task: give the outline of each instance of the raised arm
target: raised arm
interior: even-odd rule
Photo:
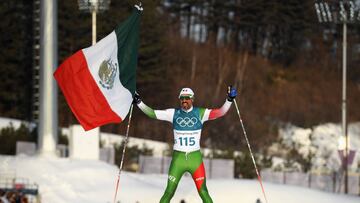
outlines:
[[[202,119],[202,122],[209,121],[207,120],[212,120],[216,119],[225,115],[230,108],[232,103],[227,100],[226,100],[222,107],[214,109],[205,109],[201,110],[204,111]]]
[[[232,102],[237,95],[236,89],[234,87],[230,86],[228,88],[228,93],[227,91],[228,96],[225,102],[220,108],[214,109],[204,109],[200,110],[204,113],[202,113],[203,117],[202,118],[202,122],[204,122],[208,120],[213,120],[223,116],[227,113],[231,106]]]
[[[133,104],[137,104],[137,105],[141,111],[145,113],[148,117],[155,119],[167,121],[172,123],[174,114],[174,109],[158,110],[154,110],[143,102],[141,100],[140,96],[136,93],[135,92]]]

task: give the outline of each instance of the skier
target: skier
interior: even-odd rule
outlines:
[[[180,108],[172,108],[164,110],[154,110],[141,101],[139,94],[135,93],[133,102],[148,116],[155,119],[167,121],[173,123],[174,141],[172,159],[168,173],[168,180],[166,189],[159,203],[169,203],[174,194],[178,184],[182,176],[185,172],[189,172],[192,176],[197,188],[199,195],[204,203],[213,203],[206,186],[206,181],[205,170],[200,149],[200,140],[202,127],[204,122],[209,120],[213,120],[222,116],[225,115],[231,106],[232,102],[237,95],[237,90],[229,85],[227,93],[227,99],[220,109],[212,109],[193,107],[194,97],[194,92],[189,88],[182,88],[179,95],[180,103]]]

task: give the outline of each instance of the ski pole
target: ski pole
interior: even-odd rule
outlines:
[[[129,119],[127,127],[125,139],[122,155],[121,161],[118,174],[116,183],[116,187],[114,196],[113,203],[115,203],[118,189],[120,178],[121,173],[123,165],[124,157],[126,149],[126,148],[128,141],[129,130],[131,122],[133,108],[133,104],[131,104],[129,116]]]
[[[258,180],[260,184],[266,203],[268,203],[264,188],[262,182],[262,180],[257,168],[256,164],[251,148],[247,135],[242,119],[240,113],[236,100],[234,98],[234,102],[239,119],[242,127],[243,133],[245,137],[246,142],[250,153],[255,170],[258,178]]]

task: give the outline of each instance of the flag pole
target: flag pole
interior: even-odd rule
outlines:
[[[242,119],[240,113],[236,100],[234,98],[234,102],[239,119],[242,127],[243,133],[245,137],[246,142],[250,153],[255,170],[258,178],[258,180],[260,184],[264,198],[265,198],[265,202],[268,203],[264,188],[262,182],[262,180],[257,168],[256,164],[251,148],[247,135]]]
[[[133,108],[133,104],[131,104],[130,110],[128,123],[126,133],[124,145],[122,155],[121,162],[119,167],[119,171],[117,177],[115,192],[114,196],[113,203],[115,203],[118,189],[120,178],[121,173],[123,165],[124,160],[124,156],[125,154],[128,141],[129,130],[131,122]]]

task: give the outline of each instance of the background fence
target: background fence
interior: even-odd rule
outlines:
[[[261,175],[263,180],[269,182],[285,184],[294,185],[312,188],[319,189],[325,191],[337,193],[344,193],[344,174],[341,172],[312,172],[308,173],[292,172],[275,172],[268,170],[262,170]],[[360,173],[353,172],[349,173],[348,180],[348,193],[351,194],[360,195]]]
[[[234,178],[234,160],[226,159],[204,159],[204,164],[207,178],[221,178],[230,179]],[[142,173],[158,173],[167,174],[171,161],[171,157],[159,157],[145,156],[141,155],[139,158],[139,172]]]

